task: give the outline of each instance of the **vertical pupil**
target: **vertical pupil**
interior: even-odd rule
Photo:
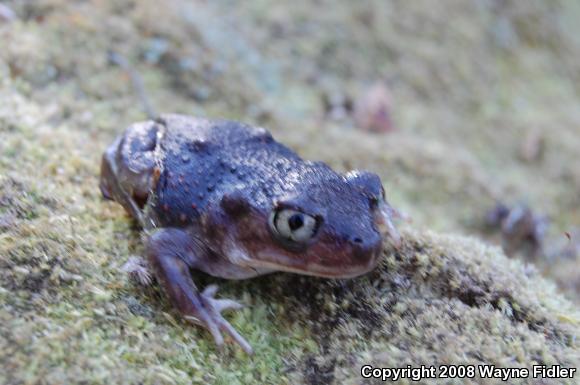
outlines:
[[[293,214],[288,220],[288,224],[291,230],[293,231],[301,227],[302,227],[303,223],[304,223],[302,214]]]

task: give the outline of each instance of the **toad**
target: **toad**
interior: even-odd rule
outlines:
[[[205,119],[168,114],[152,120],[133,124],[107,148],[102,157],[100,188],[104,197],[120,203],[145,231],[147,261],[158,281],[174,305],[185,318],[207,328],[218,346],[224,343],[223,334],[227,334],[248,353],[252,352],[251,345],[220,315],[223,310],[241,308],[240,304],[232,300],[214,298],[218,287],[212,284],[200,292],[189,274],[193,268],[216,277],[237,280],[279,271],[333,278],[351,278],[367,273],[377,265],[384,239],[398,248],[400,237],[392,221],[395,212],[387,202],[381,181],[375,173],[355,170],[341,175],[322,162],[305,161],[294,152],[278,142],[264,129],[233,121]]]

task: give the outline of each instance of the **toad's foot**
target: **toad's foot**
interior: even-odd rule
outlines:
[[[222,317],[221,312],[230,309],[240,309],[244,306],[235,301],[227,299],[215,299],[214,297],[218,289],[217,285],[209,285],[200,295],[200,301],[202,306],[197,309],[196,316],[185,316],[185,318],[195,323],[208,328],[218,346],[222,346],[224,341],[222,334],[223,332],[231,336],[235,342],[239,344],[246,353],[250,354],[254,353],[249,343]]]
[[[121,270],[127,273],[130,277],[132,279],[144,286],[149,286],[152,282],[153,278],[151,273],[150,268],[147,262],[144,258],[137,256],[131,256],[127,261],[121,268]]]

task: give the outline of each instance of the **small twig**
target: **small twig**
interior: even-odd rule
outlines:
[[[140,101],[144,111],[149,119],[156,119],[158,116],[151,104],[146,92],[143,81],[141,76],[124,56],[111,50],[108,54],[109,61],[114,64],[117,65],[127,72],[131,80],[134,89]]]

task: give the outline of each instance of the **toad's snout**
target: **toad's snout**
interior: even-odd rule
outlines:
[[[353,259],[366,268],[366,270],[370,270],[376,266],[380,254],[382,250],[382,238],[381,234],[377,232],[373,232],[373,233],[362,236],[355,235],[349,239],[350,247],[353,255]]]
[[[381,234],[377,232],[373,232],[364,236],[355,235],[350,238],[349,241],[351,247],[354,255],[360,259],[367,258],[380,252],[382,244],[382,238]]]

